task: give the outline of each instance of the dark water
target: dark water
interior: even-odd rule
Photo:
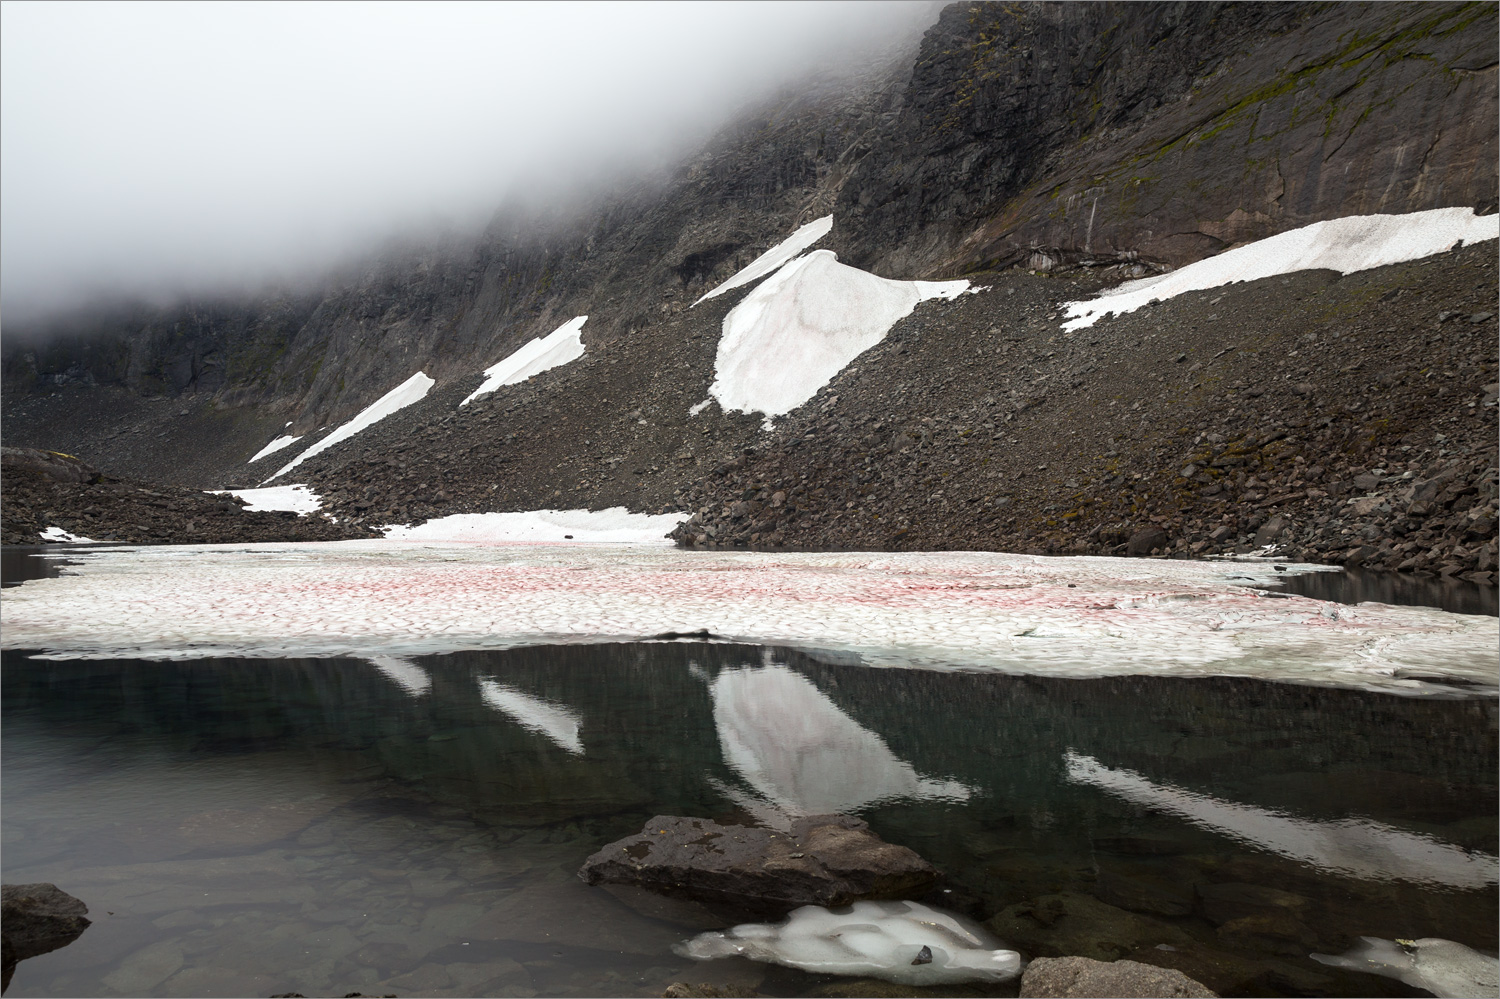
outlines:
[[[1494,616],[1500,615],[1500,588],[1475,584],[1464,580],[1427,576],[1419,577],[1396,573],[1356,569],[1338,571],[1292,574],[1275,589],[1284,592],[1350,604],[1370,601],[1388,604],[1426,606],[1458,613]]]
[[[885,838],[914,848],[949,874],[947,904],[996,924],[1002,938],[1029,955],[1128,956],[1181,968],[1228,995],[1421,995],[1398,982],[1316,964],[1309,952],[1342,953],[1357,936],[1446,938],[1493,951],[1497,938],[1496,703],[1491,700],[1427,700],[1229,679],[1116,678],[1081,681],[881,669],[816,661],[794,651],[696,643],[537,648],[395,660],[49,661],[3,655],[3,857],[6,882],[51,881],[85,900],[95,922],[74,945],[20,964],[8,995],[345,995],[657,995],[673,980],[731,983],[777,995],[853,994],[837,981],[738,960],[694,964],[671,954],[671,944],[734,915],[618,897],[574,877],[587,855],[661,812],[743,820],[787,806],[860,813]]]

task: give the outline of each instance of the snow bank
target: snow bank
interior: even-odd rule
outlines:
[[[282,436],[275,438],[253,456],[247,463],[251,464],[302,439],[303,434],[296,436]]]
[[[1112,675],[1237,676],[1420,695],[1494,697],[1500,636],[1496,618],[1376,604],[1349,606],[1297,596],[1265,596],[1242,585],[1286,578],[1269,565],[976,553],[779,553],[681,550],[647,545],[472,545],[365,540],[331,543],[166,546],[72,551],[66,574],[10,588],[0,606],[0,647],[50,650],[54,657],[130,658],[399,656],[560,643],[621,641],[704,632],[731,641],[836,652],[876,666],[983,669],[1010,673],[1079,677]]]
[[[598,511],[582,509],[459,514],[434,519],[417,526],[388,525],[383,528],[388,539],[413,541],[498,543],[505,542],[536,542],[651,543],[668,544],[664,536],[687,518],[687,514],[652,515],[628,512],[623,506]]]
[[[758,411],[770,416],[785,414],[805,402],[858,355],[878,343],[898,320],[910,314],[921,300],[954,297],[969,289],[969,281],[933,282],[887,280],[838,262],[833,251],[819,250],[789,262],[750,293],[725,318],[715,364],[715,380],[708,390],[724,410]]]
[[[493,392],[501,386],[518,383],[541,372],[575,360],[583,355],[585,349],[581,340],[581,330],[589,316],[585,315],[576,317],[542,338],[535,338],[499,362],[484,371],[487,379],[459,405],[466,405],[476,398]]]
[[[305,460],[356,434],[388,416],[423,399],[435,383],[434,379],[419,371],[323,439],[313,445],[270,477],[267,481],[280,477]]]
[[[93,539],[73,534],[58,526],[50,526],[40,533],[40,537],[44,542],[59,543],[95,543]]]
[[[774,271],[828,234],[833,227],[833,216],[829,215],[804,225],[786,239],[761,255],[727,280],[699,298],[694,305],[742,286]]]
[[[1066,331],[1090,326],[1106,313],[1122,314],[1136,310],[1154,300],[1165,300],[1187,292],[1311,269],[1337,270],[1343,274],[1421,258],[1449,250],[1460,240],[1469,243],[1500,238],[1500,215],[1476,216],[1470,207],[1436,209],[1403,215],[1355,216],[1320,222],[1233,249],[1163,275],[1128,282],[1091,300],[1067,303]]]
[[[1443,888],[1475,889],[1496,883],[1500,863],[1494,855],[1449,844],[1424,834],[1401,830],[1370,819],[1355,817],[1329,821],[1300,818],[1156,782],[1130,770],[1106,768],[1095,759],[1068,751],[1063,757],[1069,781],[1095,786],[1153,811],[1171,814],[1260,848],[1344,876],[1377,881],[1406,880]]]
[[[304,515],[321,510],[321,497],[305,484],[293,484],[284,486],[208,491],[213,494],[229,494],[244,500],[248,503],[246,510],[250,512],[273,511],[287,511]]]

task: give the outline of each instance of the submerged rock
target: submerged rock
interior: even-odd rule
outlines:
[[[702,934],[674,949],[683,956],[701,960],[738,956],[793,967],[812,973],[868,976],[902,984],[926,986],[973,981],[1004,981],[1018,974],[1023,964],[1019,953],[999,947],[995,939],[958,916],[914,902],[860,902],[842,911],[807,905],[797,909],[781,924],[744,924],[725,931]]]
[[[1439,938],[1391,941],[1374,937],[1361,937],[1359,945],[1342,955],[1311,954],[1313,959],[1326,965],[1367,972],[1396,979],[1444,998],[1494,997],[1500,987],[1500,965],[1495,957],[1483,954],[1457,942]]]
[[[90,924],[85,903],[49,883],[0,885],[0,935],[3,939],[3,986],[8,987],[15,965],[21,960],[47,953],[73,942]]]
[[[936,881],[939,872],[910,849],[880,840],[861,819],[827,814],[794,820],[789,833],[749,826],[726,826],[701,818],[657,816],[638,834],[609,844],[587,859],[578,875],[589,884],[628,884],[705,900],[775,908],[810,904],[845,905],[860,899],[887,899],[922,893]]]
[[[1081,957],[1038,958],[1029,965],[1022,979],[1019,995],[1023,997],[1116,997],[1123,999],[1134,997],[1170,997],[1176,999],[1214,997],[1218,994],[1178,971],[1126,960],[1107,963]]]

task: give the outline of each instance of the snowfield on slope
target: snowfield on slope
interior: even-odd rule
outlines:
[[[1354,216],[1319,222],[1232,249],[1165,274],[1127,282],[1090,300],[1067,303],[1064,329],[1070,331],[1088,327],[1108,313],[1119,315],[1137,310],[1155,300],[1164,301],[1187,292],[1311,269],[1330,269],[1346,274],[1391,264],[1415,260],[1452,249],[1460,240],[1467,244],[1500,238],[1500,215],[1477,216],[1470,207],[1436,209],[1402,215],[1376,215]]]
[[[1280,575],[1264,565],[980,553],[818,553],[698,552],[643,545],[470,545],[372,540],[327,543],[173,546],[70,552],[61,577],[26,581],[0,601],[0,645],[62,658],[131,658],[397,656],[547,644],[642,640],[668,634],[706,634],[726,640],[855,654],[867,665],[970,669],[1080,677],[1108,675],[1237,676],[1414,694],[1494,696],[1497,690],[1497,619],[1415,607],[1344,605],[1296,596],[1265,596],[1239,583],[1265,583]]]
[[[896,322],[910,314],[921,301],[938,298],[952,299],[970,289],[968,280],[937,282],[888,280],[838,262],[833,251],[819,250],[788,262],[745,297],[725,316],[715,362],[715,379],[708,390],[724,411],[761,412],[769,418],[785,414],[813,398],[817,391],[861,353],[880,342]]]
[[[532,376],[575,360],[584,354],[585,349],[581,339],[581,331],[589,316],[583,315],[568,321],[545,337],[533,339],[502,360],[485,370],[485,381],[459,404],[464,405],[503,386],[521,382]]]
[[[833,225],[833,216],[829,215],[802,226],[786,239],[761,255],[728,279],[696,300],[693,306],[754,281],[776,270],[829,233]]]
[[[321,440],[314,444],[266,480],[268,482],[280,477],[304,461],[336,444],[352,437],[373,424],[398,411],[419,401],[426,396],[435,383],[434,379],[419,371]]]
[[[689,516],[685,513],[654,515],[628,512],[623,506],[597,511],[578,509],[459,514],[433,519],[416,526],[388,525],[383,528],[387,538],[394,540],[471,543],[537,542],[558,543],[568,541],[602,543],[671,544],[665,536]]]
[[[252,457],[246,464],[252,464],[264,457],[291,445],[302,439],[303,435],[283,435],[272,440]]]

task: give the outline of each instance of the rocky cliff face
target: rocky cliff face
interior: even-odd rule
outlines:
[[[358,526],[468,511],[611,505],[696,513],[684,543],[1207,553],[1245,547],[1267,533],[1314,558],[1479,574],[1494,569],[1494,251],[1473,249],[1337,282],[1326,272],[1244,286],[1231,293],[1190,297],[1070,336],[1059,330],[1058,304],[1126,279],[1324,218],[1456,206],[1494,211],[1497,182],[1495,4],[961,4],[946,7],[919,44],[859,73],[816,81],[748,115],[668,175],[621,185],[559,210],[505,207],[482,235],[393,246],[359,270],[297,295],[78,315],[39,346],[7,328],[4,349],[6,443],[65,449],[114,472],[202,486],[255,485],[288,457],[245,463],[267,440],[340,422],[420,368],[438,380],[429,398],[298,467],[346,524]],[[743,289],[689,310],[688,304],[801,224],[832,212],[840,258],[888,277],[972,277],[990,292],[923,306],[769,434],[748,414],[687,411],[708,394],[721,322]],[[576,315],[588,315],[583,358],[459,408],[486,366]],[[1384,502],[1351,520],[1342,510],[1357,480],[1376,473]],[[1446,475],[1426,501],[1401,490]]]

